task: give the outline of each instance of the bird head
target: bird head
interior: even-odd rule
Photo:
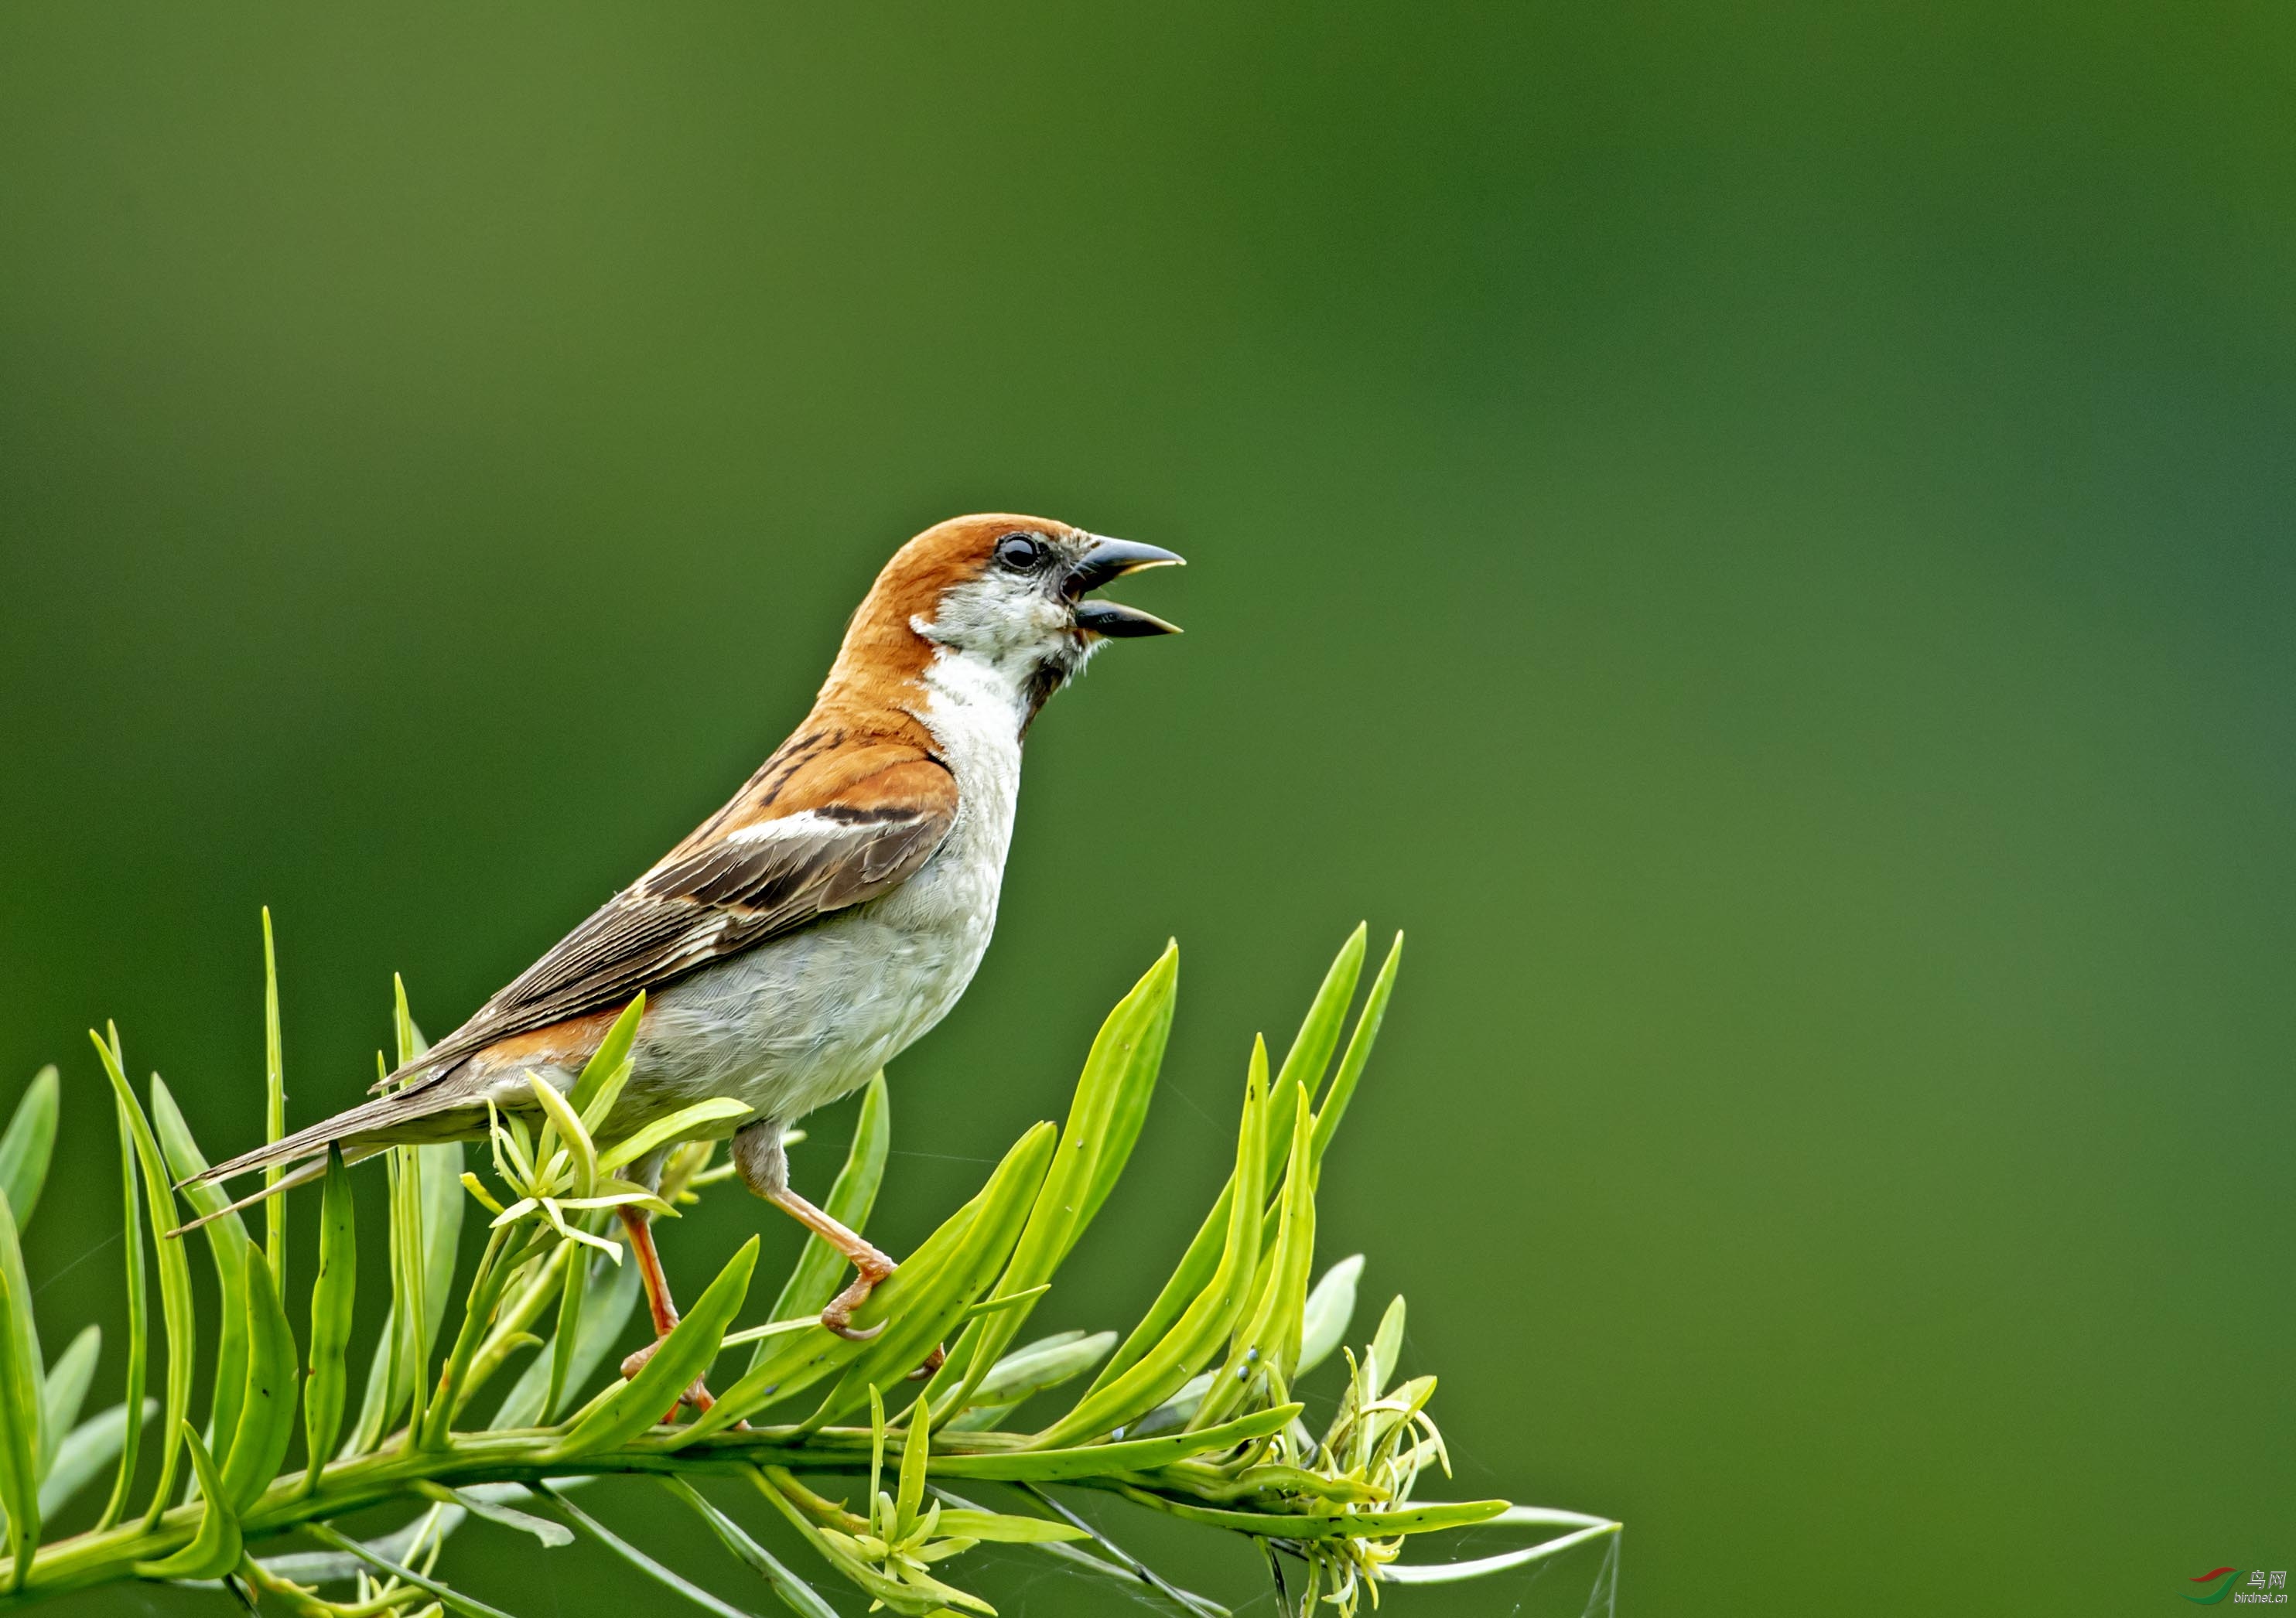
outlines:
[[[1177,626],[1136,608],[1086,597],[1131,571],[1183,563],[1179,555],[1160,547],[1098,535],[1055,520],[1006,512],[956,517],[914,537],[889,561],[854,618],[839,666],[911,664],[917,674],[937,659],[958,659],[1012,689],[1025,721],[1108,641],[1179,633]]]

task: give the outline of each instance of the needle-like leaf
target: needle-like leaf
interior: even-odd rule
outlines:
[[[305,1524],[304,1532],[393,1578],[434,1597],[447,1609],[468,1618],[513,1618],[511,1614],[470,1597],[423,1573],[379,1554],[370,1546],[352,1540],[324,1523]]]
[[[1382,1582],[1412,1585],[1432,1585],[1466,1581],[1554,1558],[1583,1543],[1622,1532],[1623,1524],[1582,1514],[1541,1508],[1513,1507],[1485,1520],[1483,1527],[1529,1525],[1571,1527],[1573,1532],[1517,1550],[1455,1563],[1408,1565],[1390,1563],[1380,1567],[1375,1576]]]
[[[694,1605],[724,1618],[752,1618],[751,1614],[726,1602],[660,1564],[614,1533],[545,1483],[540,1490],[587,1535],[634,1567]]]
[[[608,1353],[636,1306],[641,1283],[636,1265],[610,1266],[604,1278],[592,1276],[594,1263],[579,1249],[569,1260],[566,1289],[585,1288],[578,1323],[570,1331],[569,1319],[562,1311],[558,1330],[568,1347],[563,1379],[553,1393],[553,1377],[560,1362],[554,1354],[538,1357],[528,1367],[489,1424],[492,1429],[524,1428],[554,1420],[562,1405],[564,1391],[581,1386]]]
[[[59,1104],[59,1076],[57,1067],[51,1064],[38,1070],[20,1101],[4,1134],[0,1136],[0,1196],[8,1200],[20,1232],[29,1225],[47,1176],[57,1128]]]
[[[43,1480],[50,1474],[65,1435],[77,1425],[101,1349],[102,1331],[96,1325],[86,1326],[45,1372],[42,1396],[43,1437],[39,1470]]]
[[[242,1554],[242,1532],[215,1465],[199,1434],[185,1423],[180,1435],[189,1452],[203,1503],[197,1528],[189,1542],[170,1557],[138,1564],[135,1571],[142,1577],[169,1580],[216,1579],[237,1567]]]
[[[115,1115],[120,1166],[126,1265],[127,1361],[122,1410],[141,1410],[145,1407],[149,1348],[143,1212],[135,1139],[123,1105],[115,1100]],[[114,1485],[97,1525],[98,1532],[111,1527],[124,1513],[140,1456],[142,1421],[125,1423]]]
[[[660,1480],[671,1494],[701,1516],[730,1552],[760,1575],[783,1605],[804,1618],[840,1618],[834,1608],[808,1584],[761,1546],[728,1516],[706,1499],[685,1479],[671,1475]]]
[[[308,1377],[305,1397],[306,1451],[310,1459],[307,1486],[317,1487],[321,1464],[332,1450],[341,1425],[347,1396],[347,1354],[356,1295],[357,1225],[348,1170],[340,1146],[330,1148],[322,1201],[318,1275],[312,1292]]]
[[[1318,1107],[1313,1155],[1319,1166],[1358,1085],[1376,1040],[1394,987],[1403,950],[1404,936],[1398,931],[1365,1001],[1337,1075]]]
[[[680,1139],[694,1131],[715,1123],[746,1116],[754,1109],[732,1097],[718,1097],[693,1104],[652,1124],[598,1156],[596,1167],[611,1173],[643,1157],[658,1147]]]
[[[155,1524],[173,1492],[180,1454],[179,1441],[189,1410],[195,1363],[196,1324],[187,1257],[181,1239],[165,1239],[176,1227],[177,1212],[159,1143],[127,1080],[114,1028],[111,1043],[90,1030],[90,1036],[111,1084],[123,1124],[132,1134],[153,1229],[161,1234],[157,1254],[164,1329],[168,1352],[161,1468],[146,1520]]]
[[[458,1506],[486,1520],[534,1537],[546,1549],[561,1548],[574,1541],[574,1533],[558,1523],[521,1511],[468,1491],[455,1490],[438,1483],[424,1484],[422,1491],[428,1498]]]
[[[1229,1227],[1216,1267],[1177,1320],[1121,1376],[1102,1377],[1070,1412],[1032,1440],[1037,1448],[1058,1447],[1119,1427],[1153,1409],[1197,1370],[1230,1331],[1245,1303],[1259,1254],[1259,1214],[1268,1111],[1267,1056],[1264,1042],[1255,1040],[1231,1187]]]
[[[29,1282],[24,1271],[15,1221],[5,1201],[0,1198],[0,1506],[4,1504],[13,1572],[12,1588],[20,1588],[29,1570],[32,1549],[39,1542],[41,1521],[38,1500],[44,1450],[43,1369]]]
[[[1121,1171],[1145,1116],[1171,1026],[1178,961],[1177,944],[1170,945],[1106,1018],[1087,1057],[1053,1163],[995,1295],[1021,1296],[1048,1284]],[[972,1391],[1014,1339],[1033,1306],[1023,1303],[971,1326],[927,1394],[943,1419],[972,1402]]]
[[[155,1401],[144,1400],[137,1422],[127,1421],[127,1407],[119,1404],[102,1410],[71,1429],[58,1446],[55,1460],[40,1485],[39,1500],[44,1522],[63,1506],[121,1450],[129,1434],[152,1419],[160,1408]]]
[[[208,1217],[200,1232],[208,1245],[217,1278],[219,1320],[207,1440],[212,1451],[227,1453],[236,1429],[247,1381],[249,1303],[248,1268],[254,1247],[239,1214],[228,1212],[229,1194],[213,1181],[184,1184],[182,1194],[198,1214]],[[187,1181],[209,1166],[166,1083],[155,1073],[151,1081],[152,1118],[157,1136],[178,1182]]]
[[[285,1094],[283,1080],[283,1053],[273,924],[267,905],[262,911],[265,973],[266,1144],[278,1141],[285,1135]],[[266,1252],[275,1286],[283,1294],[285,1284],[286,1204],[283,1197],[274,1196],[266,1201]],[[275,1188],[284,1169],[274,1164],[263,1171],[266,1188]]]
[[[235,1434],[220,1472],[232,1509],[244,1512],[262,1493],[283,1463],[294,1428],[298,1390],[296,1344],[267,1263],[259,1253],[250,1248],[246,1295],[247,1370]]]
[[[614,1390],[578,1421],[558,1451],[560,1458],[573,1458],[625,1442],[654,1424],[657,1413],[671,1404],[716,1356],[719,1342],[744,1299],[758,1252],[758,1238],[752,1237],[732,1258],[672,1332],[660,1344],[640,1373]]]

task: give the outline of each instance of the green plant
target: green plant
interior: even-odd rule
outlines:
[[[167,1087],[154,1075],[146,1108],[129,1086],[116,1029],[94,1042],[117,1105],[127,1257],[127,1359],[122,1401],[79,1421],[98,1348],[93,1326],[45,1365],[17,1236],[37,1204],[59,1114],[55,1068],[36,1077],[0,1144],[0,1499],[8,1516],[0,1606],[129,1579],[204,1582],[302,1614],[493,1614],[436,1577],[440,1546],[472,1514],[557,1545],[586,1536],[710,1611],[735,1611],[598,1523],[567,1491],[601,1475],[651,1476],[699,1517],[789,1610],[821,1618],[836,1609],[733,1515],[742,1499],[801,1540],[844,1585],[898,1614],[991,1612],[955,1581],[963,1553],[982,1542],[1021,1544],[1198,1614],[1223,1609],[1161,1579],[1086,1523],[1052,1488],[1103,1490],[1192,1523],[1241,1533],[1305,1565],[1306,1596],[1349,1614],[1381,1585],[1461,1578],[1553,1556],[1620,1525],[1574,1514],[1412,1499],[1422,1474],[1448,1462],[1426,1409],[1434,1379],[1396,1380],[1405,1308],[1394,1301],[1318,1437],[1292,1390],[1344,1336],[1362,1261],[1349,1258],[1310,1286],[1321,1162],[1364,1074],[1400,960],[1398,938],[1341,1046],[1365,951],[1360,927],[1340,952],[1280,1066],[1256,1041],[1245,1079],[1233,1174],[1166,1285],[1130,1334],[1064,1332],[1016,1347],[1021,1328],[1114,1186],[1145,1120],[1172,1017],[1178,956],[1169,948],[1110,1015],[1087,1057],[1064,1127],[1037,1124],[858,1312],[871,1341],[833,1336],[816,1319],[841,1277],[834,1254],[809,1243],[758,1326],[736,1330],[758,1257],[755,1238],[735,1254],[644,1367],[627,1381],[601,1368],[632,1313],[636,1281],[605,1230],[622,1202],[671,1214],[728,1174],[706,1140],[678,1147],[654,1191],[616,1173],[659,1141],[717,1120],[732,1103],[708,1102],[645,1136],[602,1143],[594,1133],[628,1075],[635,1005],[566,1099],[540,1086],[532,1115],[497,1115],[490,1146],[499,1193],[465,1168],[461,1145],[389,1149],[390,1312],[351,1415],[349,1325],[359,1275],[347,1166],[338,1152],[324,1166],[317,1259],[300,1354],[288,1303],[283,1197],[266,1201],[261,1242],[212,1185],[184,1192],[217,1280],[206,1426],[190,1421],[199,1333],[176,1182],[206,1164]],[[858,1228],[874,1202],[890,1132],[882,1075],[868,1088],[830,1211]],[[1570,1531],[1479,1563],[1403,1565],[1396,1557],[1411,1535],[1495,1522]],[[749,1360],[705,1415],[666,1423],[680,1389],[746,1344]],[[444,1331],[467,1198],[491,1219],[452,1336]],[[284,1130],[275,983],[266,916],[268,1127]],[[109,1468],[113,1483],[93,1527],[49,1541],[43,1526]],[[330,1519],[396,1502],[417,1513],[398,1533],[361,1543]],[[1082,1393],[1046,1422],[1015,1422],[1018,1410],[1098,1369]],[[156,1257],[165,1381],[152,1380],[146,1254]],[[421,1049],[402,987],[396,1006],[401,1060]],[[475,1401],[529,1352],[511,1389],[483,1418]],[[922,1386],[908,1377],[938,1343],[949,1352]],[[299,1533],[321,1549],[275,1551],[267,1543]],[[988,1486],[1011,1496],[998,1510],[968,1498]]]

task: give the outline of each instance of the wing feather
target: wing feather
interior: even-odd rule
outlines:
[[[879,895],[915,873],[942,844],[956,817],[955,778],[939,758],[913,744],[889,744],[813,754],[778,772],[773,761],[728,805],[641,878],[586,919],[458,1029],[385,1083],[425,1072],[436,1078],[493,1042],[625,1004],[640,990],[656,990],[701,968]]]

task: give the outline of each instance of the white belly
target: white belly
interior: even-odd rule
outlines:
[[[632,1087],[612,1124],[617,1134],[700,1098],[727,1094],[748,1103],[758,1115],[787,1124],[858,1087],[940,1020],[967,988],[990,942],[1013,825],[1020,769],[1016,692],[966,660],[943,660],[926,674],[929,699],[922,717],[956,778],[959,807],[949,836],[919,872],[883,897],[832,915],[693,975],[654,996],[636,1049]]]

